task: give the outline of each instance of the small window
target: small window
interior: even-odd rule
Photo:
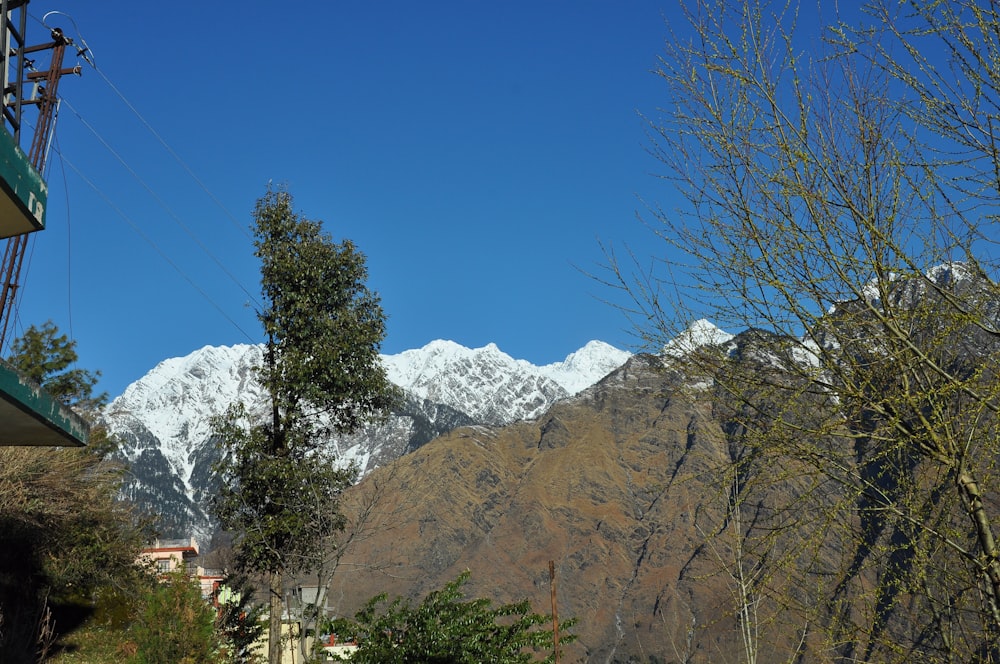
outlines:
[[[160,559],[156,561],[157,572],[161,574],[166,574],[170,572],[170,559]]]

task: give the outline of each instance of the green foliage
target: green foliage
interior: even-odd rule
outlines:
[[[244,569],[272,572],[306,568],[321,549],[322,539],[344,523],[337,509],[337,496],[355,478],[354,470],[337,470],[322,446],[330,432],[350,432],[391,404],[396,394],[379,360],[378,349],[384,333],[384,316],[376,296],[366,288],[364,258],[349,241],[335,245],[316,222],[301,219],[291,208],[290,194],[271,191],[258,202],[255,214],[256,254],[261,260],[262,288],[266,304],[259,316],[269,341],[259,376],[272,401],[268,422],[256,421],[239,405],[215,422],[216,433],[226,454],[220,469],[228,478],[214,507],[223,525],[238,532],[237,559]]]
[[[418,606],[413,607],[407,599],[399,598],[387,603],[386,595],[375,596],[357,615],[355,622],[344,622],[337,626],[340,635],[358,636],[360,645],[350,661],[355,664],[399,664],[415,662],[447,664],[515,664],[537,661],[538,651],[553,652],[553,635],[550,617],[531,612],[530,604],[525,601],[493,607],[489,599],[482,598],[465,601],[462,589],[470,574],[465,572],[442,589],[430,592]],[[560,637],[561,644],[575,640],[575,635],[566,634]],[[562,624],[561,629],[572,627],[575,619]],[[551,662],[554,657],[550,654],[542,661]]]
[[[397,393],[387,378],[378,355],[385,332],[385,319],[378,296],[367,288],[365,257],[348,239],[336,244],[322,231],[320,223],[303,219],[292,210],[292,197],[285,191],[270,191],[256,204],[255,254],[260,260],[265,309],[258,314],[268,341],[268,353],[258,375],[271,396],[278,418],[272,433],[276,451],[291,444],[317,445],[316,429],[329,427],[339,433],[351,433],[371,418],[393,406]],[[295,435],[303,424],[306,428],[299,440],[286,442],[285,435]],[[326,416],[322,422],[312,415],[320,411]]]
[[[223,642],[226,653],[226,661],[232,664],[256,664],[261,661],[262,657],[259,651],[259,642],[264,632],[264,626],[262,622],[263,606],[253,602],[254,589],[245,575],[229,574],[221,586],[217,597],[219,612],[216,622],[217,630]]]
[[[114,628],[90,622],[60,640],[58,649],[51,660],[51,664],[120,664],[125,661],[134,645],[129,639],[127,631],[121,628]]]
[[[78,449],[22,447],[0,447],[0,620],[0,662],[34,661],[38,630],[51,608],[57,637],[78,625],[80,612],[89,610],[99,590],[107,588],[132,589],[142,576],[135,564],[144,536],[126,505],[116,500],[122,474],[122,467],[105,456],[115,445],[102,428],[93,428],[90,447]],[[104,399],[92,397],[93,375],[83,370],[64,371],[76,358],[74,346],[49,323],[41,331],[32,328],[13,345],[16,351],[25,353],[11,357],[11,363],[69,405],[91,407]]]
[[[222,523],[241,534],[235,553],[236,565],[242,569],[276,571],[307,569],[322,551],[324,537],[343,526],[344,520],[338,508],[340,492],[353,482],[356,472],[354,468],[338,468],[332,455],[321,449],[309,450],[299,445],[280,455],[270,454],[271,441],[264,427],[250,425],[248,415],[240,404],[229,409],[226,419],[217,422],[217,432],[226,442],[229,450],[227,470],[239,483],[223,483],[215,503],[216,513]]]
[[[67,335],[60,333],[54,323],[48,321],[40,329],[33,325],[28,328],[23,335],[14,341],[8,361],[13,367],[40,385],[44,390],[64,404],[84,413],[94,412],[107,402],[107,393],[92,394],[100,376],[100,372],[94,372],[74,367],[77,361],[76,342],[68,339]]]
[[[385,330],[385,318],[377,296],[366,288],[365,257],[348,241],[334,243],[317,222],[303,219],[292,210],[292,197],[285,191],[268,191],[255,208],[255,254],[261,261],[263,308],[258,313],[268,342],[257,376],[269,396],[269,411],[262,417],[237,404],[213,424],[224,458],[217,468],[225,480],[213,507],[223,527],[236,532],[236,561],[242,570],[267,574],[271,595],[269,661],[279,661],[281,577],[286,572],[316,569],[322,562],[326,539],[345,524],[339,509],[339,493],[355,479],[355,469],[338,469],[326,446],[332,433],[350,433],[389,408],[398,397],[381,364],[379,349]]]
[[[214,629],[215,609],[201,597],[200,587],[197,580],[188,578],[182,570],[169,575],[163,583],[154,583],[148,594],[140,616],[132,632],[137,651],[133,659],[134,664],[213,664],[218,661],[220,643]]]

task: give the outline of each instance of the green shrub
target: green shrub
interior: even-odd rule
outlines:
[[[552,623],[550,617],[532,612],[529,602],[525,601],[494,607],[489,599],[482,598],[463,601],[462,586],[468,581],[469,573],[465,572],[442,589],[430,592],[418,606],[412,607],[407,599],[398,598],[388,603],[385,595],[376,596],[357,615],[355,621],[336,625],[342,634],[357,635],[360,641],[359,648],[350,660],[352,664],[384,664],[418,662],[445,664],[524,664],[537,661],[541,653],[546,653],[545,661],[552,660],[553,632],[546,627]],[[574,635],[565,634],[560,643],[568,643],[576,639]],[[575,619],[561,624],[565,628],[571,627]]]
[[[132,631],[132,636],[136,649],[133,659],[134,664],[215,664],[219,655],[219,641],[215,632],[215,609],[201,597],[200,587],[197,581],[189,578],[182,570],[171,574],[162,582],[150,589],[137,622]]]

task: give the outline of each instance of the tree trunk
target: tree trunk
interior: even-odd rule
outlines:
[[[982,497],[976,480],[967,472],[960,472],[957,478],[958,484],[966,499],[967,509],[975,527],[984,561],[983,570],[989,582],[988,591],[989,605],[993,619],[993,629],[1000,633],[1000,556],[992,530],[989,518],[982,501]]]
[[[283,597],[282,576],[280,571],[271,571],[269,575],[269,625],[268,658],[269,664],[281,664],[282,655],[281,638],[281,633],[283,606]]]

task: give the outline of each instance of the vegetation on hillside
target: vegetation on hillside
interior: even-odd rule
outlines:
[[[728,330],[755,330],[733,348],[692,354],[686,370],[712,378],[719,408],[729,416],[729,466],[717,469],[728,514],[721,523],[704,524],[732,581],[735,613],[742,619],[746,661],[755,661],[760,642],[787,639],[789,658],[865,661],[1000,661],[1000,547],[997,543],[1000,380],[995,366],[1000,359],[995,210],[1000,194],[997,105],[1000,100],[1000,12],[983,2],[873,1],[858,15],[820,14],[818,32],[806,32],[805,8],[750,0],[741,3],[696,1],[683,6],[690,39],[669,40],[658,73],[665,86],[664,112],[650,122],[666,178],[685,201],[674,209],[651,211],[671,260],[650,271],[612,260],[616,284],[633,295],[640,333],[659,344],[678,336],[692,319],[707,317]],[[781,482],[795,491],[772,491]]]
[[[612,283],[632,295],[638,331],[659,347],[705,315],[729,330],[747,330],[726,348],[704,348],[666,361],[709,394],[728,458],[698,472],[718,482],[721,510],[691,510],[729,588],[746,662],[757,662],[763,643],[789,661],[1000,662],[1000,474],[1000,302],[997,204],[1000,200],[1000,10],[975,0],[872,0],[858,15],[820,15],[821,32],[803,32],[814,21],[793,4],[694,0],[682,6],[686,28],[668,42],[658,70],[667,99],[650,125],[671,191],[684,198],[677,209],[651,211],[670,258],[651,270],[611,257]],[[289,193],[269,190],[253,215],[264,302],[258,313],[268,345],[258,377],[271,398],[263,418],[238,404],[214,427],[225,454],[217,515],[234,533],[240,570],[265,576],[270,589],[270,662],[280,661],[283,584],[291,573],[323,566],[334,534],[347,523],[339,501],[355,472],[338,467],[323,444],[331,434],[348,434],[390,406],[395,396],[377,356],[386,326],[379,298],[367,288],[365,258],[349,240],[338,243],[293,211]],[[131,598],[115,621],[124,637],[114,656],[135,661],[215,661],[224,650],[215,614],[186,578],[156,584],[133,563],[143,535],[116,496],[120,469],[106,459],[114,443],[97,430],[89,450],[0,448],[0,660],[17,664],[44,660],[57,650],[61,632],[115,598]],[[341,629],[361,638],[357,662],[528,662],[553,645],[547,619],[523,603],[501,605],[462,596],[465,574],[419,603],[379,596]],[[97,375],[75,368],[75,345],[48,323],[16,341],[11,362],[68,405],[87,411],[105,401],[92,393]],[[307,657],[304,628],[298,654]]]

